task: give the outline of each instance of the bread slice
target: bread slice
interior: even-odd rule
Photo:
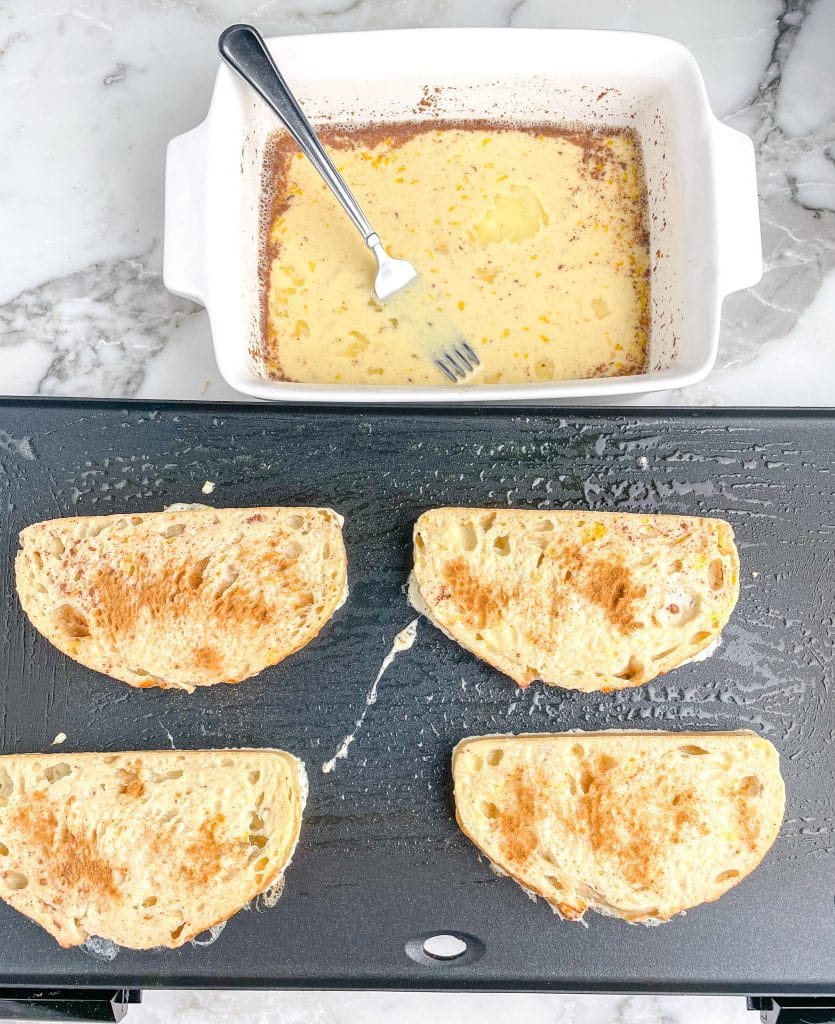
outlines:
[[[739,597],[739,565],[731,527],[723,520],[680,516],[568,511],[540,511],[440,508],[425,512],[414,526],[414,564],[409,600],[454,640],[525,687],[535,680],[571,689],[608,691],[642,684],[698,655],[717,639]]]
[[[293,756],[276,749],[22,755],[0,756],[0,897],[46,929],[64,948],[77,945],[96,935],[130,948],[177,947],[232,915],[261,892],[276,886],[290,861],[297,842],[307,789],[304,765]]]
[[[786,797],[775,747],[753,733],[582,732],[578,733],[476,737],[462,740],[454,750],[452,762],[456,816],[462,830],[496,866],[530,892],[543,897],[564,919],[580,920],[588,908],[633,922],[658,923],[701,903],[714,901],[749,874],[760,862],[778,834]]]
[[[347,563],[339,516],[328,508],[209,508],[203,505],[156,513],[58,519],[35,524],[22,530],[16,564],[17,591],[23,608],[35,628],[64,653],[92,669],[138,687],[158,686],[192,691],[196,686],[239,682],[288,657],[315,637],[344,599],[347,591]]]

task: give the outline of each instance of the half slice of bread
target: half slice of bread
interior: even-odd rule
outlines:
[[[452,767],[457,820],[462,830],[500,870],[534,894],[542,896],[564,919],[579,920],[588,908],[633,922],[657,923],[696,905],[717,899],[757,867],[776,837],[784,814],[785,795],[776,748],[753,733],[580,732],[576,733],[477,737],[462,740],[453,751]]]
[[[739,564],[731,527],[722,520],[681,516],[567,511],[541,511],[440,508],[425,512],[414,526],[414,563],[409,600],[447,635],[525,687],[535,680],[571,689],[607,691],[642,684],[698,655],[717,639],[739,597]]]
[[[327,508],[213,508],[194,506],[158,513],[57,519],[32,525],[22,530],[16,564],[17,591],[23,608],[33,625],[56,647],[85,666],[138,687],[158,686],[192,691],[196,686],[238,682],[279,662],[314,639],[347,593],[347,563],[339,515]]]
[[[96,935],[130,948],[176,947],[227,918],[280,880],[296,846],[307,789],[303,763],[281,750],[255,749],[25,755],[0,756],[0,896],[14,908],[40,924],[65,947],[78,945]]]

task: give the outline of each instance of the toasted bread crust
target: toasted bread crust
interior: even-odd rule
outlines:
[[[731,526],[722,520],[696,517],[593,512],[443,508],[426,511],[415,524],[413,581],[429,616],[445,633],[524,687],[537,680],[571,689],[606,691],[640,685],[695,657],[716,640],[735,606],[739,591],[739,563]]]
[[[0,871],[0,897],[43,926],[64,947],[78,945],[94,934],[130,948],[177,947],[231,915],[278,880],[289,863],[298,838],[306,790],[303,764],[282,750],[163,751],[96,754],[9,755],[0,758],[0,784],[5,802],[0,807],[0,833],[6,851]]]
[[[61,519],[34,524],[21,532],[15,571],[20,602],[34,627],[64,653],[92,669],[141,688],[156,686],[189,690],[222,682],[237,683],[288,657],[316,636],[343,598],[347,584],[347,563],[338,515],[328,509],[298,508],[215,509],[196,507],[162,513]]]
[[[760,862],[777,835],[784,812],[785,793],[776,750],[769,742],[751,733],[578,732],[565,734],[473,737],[461,741],[454,750],[452,763],[457,821],[463,832],[504,872],[525,889],[544,898],[565,920],[580,920],[588,908],[633,922],[658,923],[701,903],[714,901],[749,874]]]

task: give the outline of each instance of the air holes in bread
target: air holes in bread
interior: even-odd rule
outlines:
[[[36,566],[38,570],[43,570],[43,557],[39,551],[35,551],[32,556],[32,559]]]
[[[748,776],[743,779],[740,787],[742,795],[749,797],[757,797],[763,794],[764,788],[762,781],[756,776]]]
[[[692,744],[686,744],[688,745],[683,745],[679,748],[682,754],[689,756],[699,756],[708,755],[709,751],[700,746]]]
[[[711,637],[711,633],[707,631],[699,631],[691,637],[690,643],[693,645],[703,642]]]
[[[141,525],[143,521],[142,517],[138,516],[131,516],[130,521],[131,525],[137,526]]]
[[[721,589],[724,583],[724,565],[721,559],[717,558],[711,561],[708,567],[708,581],[712,590],[717,591]]]
[[[183,776],[183,770],[173,770],[166,773],[154,773],[152,777],[154,783],[158,783],[166,781],[177,780]]]
[[[485,802],[483,808],[485,817],[491,820],[496,820],[499,816],[499,811],[497,806],[491,802]]]
[[[248,839],[249,843],[257,850],[265,848],[267,844],[267,838],[264,834],[265,824],[263,820],[257,813],[253,812],[250,819],[250,833]]]
[[[7,856],[9,852],[8,847],[4,844],[0,842],[0,856]]]
[[[143,795],[145,789],[144,785],[136,773],[120,768],[117,773],[121,784],[119,790],[119,794],[137,798]]]
[[[15,870],[7,870],[2,873],[2,879],[7,888],[15,891],[19,891],[25,889],[29,883],[27,876],[20,872]]]
[[[579,787],[583,794],[587,794],[589,791],[593,782],[593,777],[587,768],[583,767],[579,776]]]
[[[560,893],[564,891],[564,887],[560,879],[553,876],[545,876],[545,880],[554,891]]]
[[[0,805],[5,804],[12,793],[14,789],[14,784],[9,774],[4,768],[0,768]]]
[[[738,870],[730,869],[723,872],[716,876],[715,881],[717,883],[721,883],[739,877],[740,872]]]
[[[255,785],[259,781],[260,777],[260,771],[256,770],[249,772],[248,777],[251,784]]]
[[[634,655],[631,656],[627,665],[623,672],[616,675],[616,678],[628,681],[636,681],[640,679],[645,672],[645,666],[641,660]]]
[[[193,590],[197,590],[202,584],[206,568],[210,560],[210,556],[205,556],[196,562],[189,571],[186,580],[187,588]]]
[[[505,753],[500,749],[493,749],[488,754],[486,759],[489,766],[497,766],[501,761]]]
[[[673,654],[678,650],[680,645],[676,645],[663,651],[657,654],[652,656],[652,661],[655,662],[660,661],[667,658]]]
[[[502,556],[508,556],[510,553],[510,543],[508,535],[503,535],[496,538],[493,543],[494,549]]]
[[[542,532],[553,531],[554,527],[553,523],[550,519],[546,519],[536,524],[534,528],[535,532]]]
[[[682,572],[684,568],[684,562],[680,559],[676,559],[673,564],[674,571],[678,572]]]
[[[298,514],[294,514],[290,516],[290,525],[292,529],[297,530],[303,526],[305,521],[303,516]]]
[[[86,618],[71,605],[65,604],[55,609],[55,616],[58,627],[67,637],[75,639],[88,638],[90,634],[89,625]]]
[[[459,528],[461,545],[465,551],[473,551],[477,547],[478,539],[476,530],[472,522],[462,522]]]
[[[425,543],[421,534],[417,533],[414,538],[414,542],[416,546],[422,549],[425,547]]]
[[[72,769],[70,765],[64,762],[49,766],[44,771],[44,776],[50,784],[52,784],[68,776],[72,773]]]
[[[297,558],[303,553],[303,545],[296,541],[289,541],[286,545],[285,551],[288,557],[293,558]]]
[[[492,512],[485,515],[482,519],[481,524],[482,528],[485,532],[490,530],[494,524],[496,520],[496,512]]]
[[[540,568],[544,560],[544,552],[540,552],[538,556],[535,564],[535,568]]]
[[[55,534],[50,534],[48,545],[48,550],[50,554],[56,557],[59,557],[65,553],[65,546],[61,538]]]
[[[228,768],[233,767],[233,761],[228,758],[224,758],[221,762],[221,767],[225,767]]]
[[[152,895],[147,897],[143,901],[142,906],[146,908],[152,907],[157,904],[157,897]]]
[[[185,927],[185,921],[181,925],[171,932],[171,939],[175,941],[180,937]]]
[[[174,538],[184,533],[186,528],[185,524],[179,523],[169,525],[165,530],[164,529],[162,536],[168,539]]]

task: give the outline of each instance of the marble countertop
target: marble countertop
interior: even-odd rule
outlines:
[[[192,303],[167,294],[161,280],[164,157],[167,140],[197,124],[205,115],[217,62],[215,41],[222,26],[234,21],[254,21],[266,35],[410,26],[492,25],[617,28],[662,33],[684,42],[700,62],[715,113],[752,136],[757,150],[765,271],[759,285],[726,300],[717,367],[708,379],[689,390],[632,401],[696,404],[829,405],[835,393],[835,96],[835,0],[630,0],[395,0],[74,0],[10,0],[0,11],[0,87],[4,100],[0,178],[0,368],[0,394],[234,399],[214,365],[206,314]],[[231,994],[181,992],[148,994],[143,1007],[131,1009],[130,1021],[259,1021],[327,1024],[391,1019],[406,1023],[456,1017],[463,1024],[518,1020],[556,1024],[728,1024],[754,1020],[740,999],[644,997],[323,993]]]

